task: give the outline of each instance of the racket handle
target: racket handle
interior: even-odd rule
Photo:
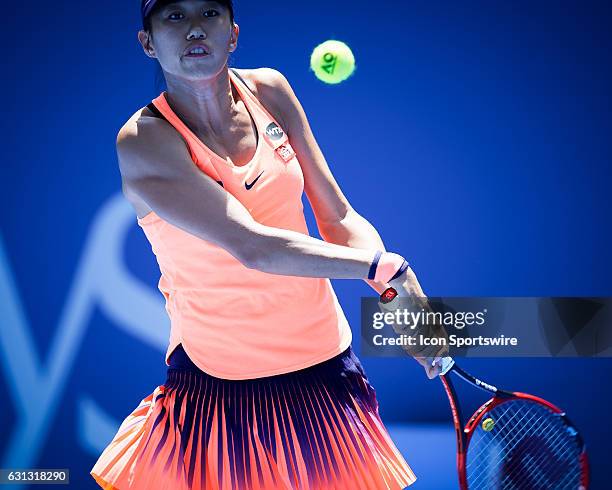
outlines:
[[[441,366],[441,370],[439,374],[439,375],[443,375],[447,374],[450,369],[452,368],[455,363],[455,361],[450,357],[445,357],[440,360]]]

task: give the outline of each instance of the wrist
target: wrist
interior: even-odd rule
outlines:
[[[376,251],[375,255],[372,261],[368,276],[368,279],[372,279],[377,282],[387,283],[401,276],[408,267],[408,263],[401,255],[391,252]]]
[[[389,281],[388,284],[390,287],[394,287],[395,289],[399,289],[405,282],[407,278],[407,272],[409,267],[407,267],[399,276]]]

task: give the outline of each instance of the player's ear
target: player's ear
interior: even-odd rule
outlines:
[[[232,27],[232,31],[230,39],[229,50],[229,52],[233,52],[236,50],[239,33],[239,25],[235,23],[234,23]]]
[[[156,58],[155,50],[152,41],[151,36],[149,32],[141,29],[138,33],[138,39],[146,55],[151,58]]]

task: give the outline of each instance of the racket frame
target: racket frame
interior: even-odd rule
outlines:
[[[449,400],[457,439],[457,467],[459,478],[460,490],[468,490],[466,464],[467,449],[474,431],[485,415],[496,407],[511,400],[526,400],[543,405],[554,413],[560,416],[566,425],[575,431],[576,440],[580,449],[579,463],[582,469],[580,490],[587,490],[589,483],[589,463],[584,442],[580,434],[564,412],[559,408],[546,400],[531,394],[502,390],[473,376],[462,369],[455,362],[447,371],[439,376]],[[494,395],[477,409],[464,426],[461,406],[460,406],[454,385],[449,375],[452,372],[473,386]]]

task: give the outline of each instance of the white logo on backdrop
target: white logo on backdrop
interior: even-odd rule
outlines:
[[[122,262],[123,252],[127,234],[135,222],[134,210],[120,192],[107,201],[94,218],[56,327],[48,349],[41,358],[37,355],[32,328],[28,321],[0,235],[0,360],[17,416],[15,423],[3,435],[9,439],[0,465],[5,468],[17,467],[24,468],[35,466],[53,421],[71,371],[82,367],[74,365],[75,357],[81,346],[94,308],[98,308],[119,328],[138,340],[164,353],[168,343],[169,323],[161,294],[132,277]],[[99,452],[110,440],[119,423],[114,421],[92,400],[84,395],[78,396],[78,431],[81,444],[93,453]],[[93,387],[103,391],[106,387]]]

